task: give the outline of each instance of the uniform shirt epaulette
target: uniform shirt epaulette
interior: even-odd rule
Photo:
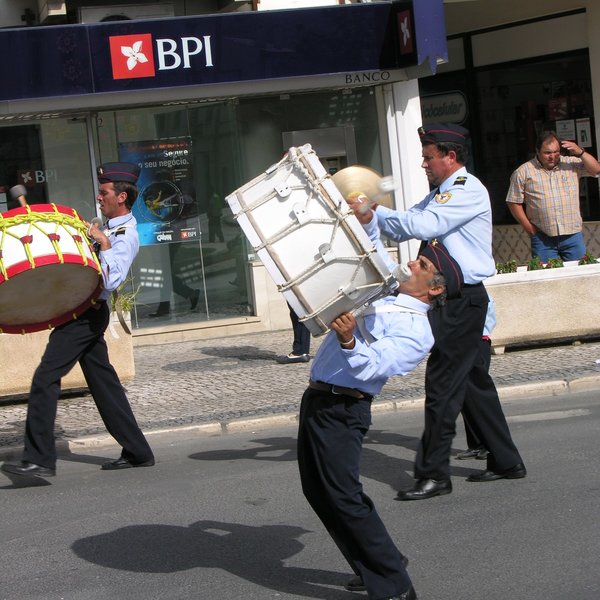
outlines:
[[[115,234],[113,235],[125,234],[127,229],[127,227],[123,227],[116,229],[113,233]]]
[[[463,176],[458,176],[453,183],[453,185],[465,185],[466,181],[467,181],[467,177]]]

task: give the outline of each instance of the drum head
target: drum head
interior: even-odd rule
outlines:
[[[0,329],[7,333],[33,332],[56,326],[72,319],[74,315],[79,315],[91,304],[91,300],[99,295],[100,290],[99,285],[101,279],[97,271],[74,264],[51,264],[23,272],[16,276],[4,281],[0,286]]]
[[[371,199],[380,193],[379,183],[382,177],[378,172],[368,167],[359,165],[355,165],[337,171],[331,178],[344,198],[347,199],[350,194],[359,192]],[[377,199],[377,203],[389,208],[393,208],[392,199],[389,193]]]

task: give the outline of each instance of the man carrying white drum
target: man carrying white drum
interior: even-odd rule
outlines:
[[[111,293],[122,284],[139,249],[139,240],[131,208],[138,195],[136,184],[140,170],[137,165],[126,163],[107,163],[98,168],[99,192],[97,198],[101,212],[107,220],[103,227],[88,223],[89,235],[97,244],[104,288],[98,300],[82,315],[53,330],[41,361],[34,375],[29,396],[23,456],[19,464],[4,463],[1,470],[10,475],[47,477],[55,475],[56,455],[54,428],[61,378],[67,374],[75,364],[79,363],[101,417],[108,431],[123,448],[120,458],[103,464],[102,469],[111,470],[135,467],[146,467],[155,465],[153,453],[137,423],[117,374],[109,360],[104,334],[109,322],[110,310],[107,302]]]
[[[323,523],[356,575],[345,587],[351,591],[366,590],[371,600],[415,600],[417,596],[406,570],[406,560],[396,547],[368,496],[363,492],[359,470],[362,442],[371,424],[371,403],[373,396],[379,393],[390,376],[408,374],[426,357],[434,342],[427,315],[432,304],[443,303],[447,294],[456,295],[462,283],[461,269],[441,244],[433,243],[426,246],[416,261],[409,262],[410,276],[400,284],[398,296],[390,295],[372,303],[361,316],[355,318],[351,313],[345,313],[335,319],[313,362],[310,383],[302,398],[298,438],[298,462],[304,495]],[[387,263],[391,262],[382,246],[378,230],[372,238]],[[361,213],[354,208],[356,215],[361,221]]]

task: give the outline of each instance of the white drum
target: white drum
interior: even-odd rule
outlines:
[[[259,176],[229,195],[226,199],[234,215],[253,248],[287,301],[312,334],[317,336],[327,332],[331,321],[344,312],[356,312],[369,300],[387,293],[396,281],[309,144],[298,148],[292,147],[280,162],[272,166]]]

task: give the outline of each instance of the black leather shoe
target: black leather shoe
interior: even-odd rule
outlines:
[[[524,478],[527,473],[525,466],[521,463],[503,471],[486,470],[481,473],[468,476],[466,481],[473,482],[487,482],[502,479],[515,479]]]
[[[401,595],[392,597],[388,600],[417,600],[417,596],[415,591],[412,585],[411,585],[409,589]]]
[[[396,500],[404,501],[426,499],[436,496],[448,494],[452,493],[452,484],[450,480],[419,479],[412,489],[405,491],[399,491],[396,497]]]
[[[310,361],[310,356],[307,354],[298,355],[292,354],[288,354],[290,355],[280,356],[276,357],[276,362],[280,364],[306,363]]]
[[[344,586],[345,589],[352,592],[361,592],[366,590],[362,578],[359,576],[355,576],[347,582]],[[406,556],[402,555],[402,561],[405,568],[408,566],[409,561]]]
[[[142,467],[150,467],[155,465],[155,460],[151,459],[147,461],[141,462],[132,462],[123,457],[121,457],[115,460],[103,463],[101,469],[104,470],[117,470],[129,468]]]
[[[56,475],[55,469],[53,469],[25,461],[21,461],[21,464],[16,464],[4,463],[1,468],[2,471],[13,475],[26,476],[51,477]]]
[[[483,448],[479,449],[471,449],[471,448],[463,452],[457,453],[456,457],[457,460],[463,460],[472,459],[483,460],[487,459],[489,452]]]
[[[456,455],[456,459],[461,460],[473,459],[476,458],[479,453],[479,449],[473,449],[469,448],[469,449],[463,452],[461,452]]]
[[[163,301],[159,303],[159,304],[155,312],[149,314],[149,317],[154,318],[159,317],[166,316],[170,314],[170,301]]]

